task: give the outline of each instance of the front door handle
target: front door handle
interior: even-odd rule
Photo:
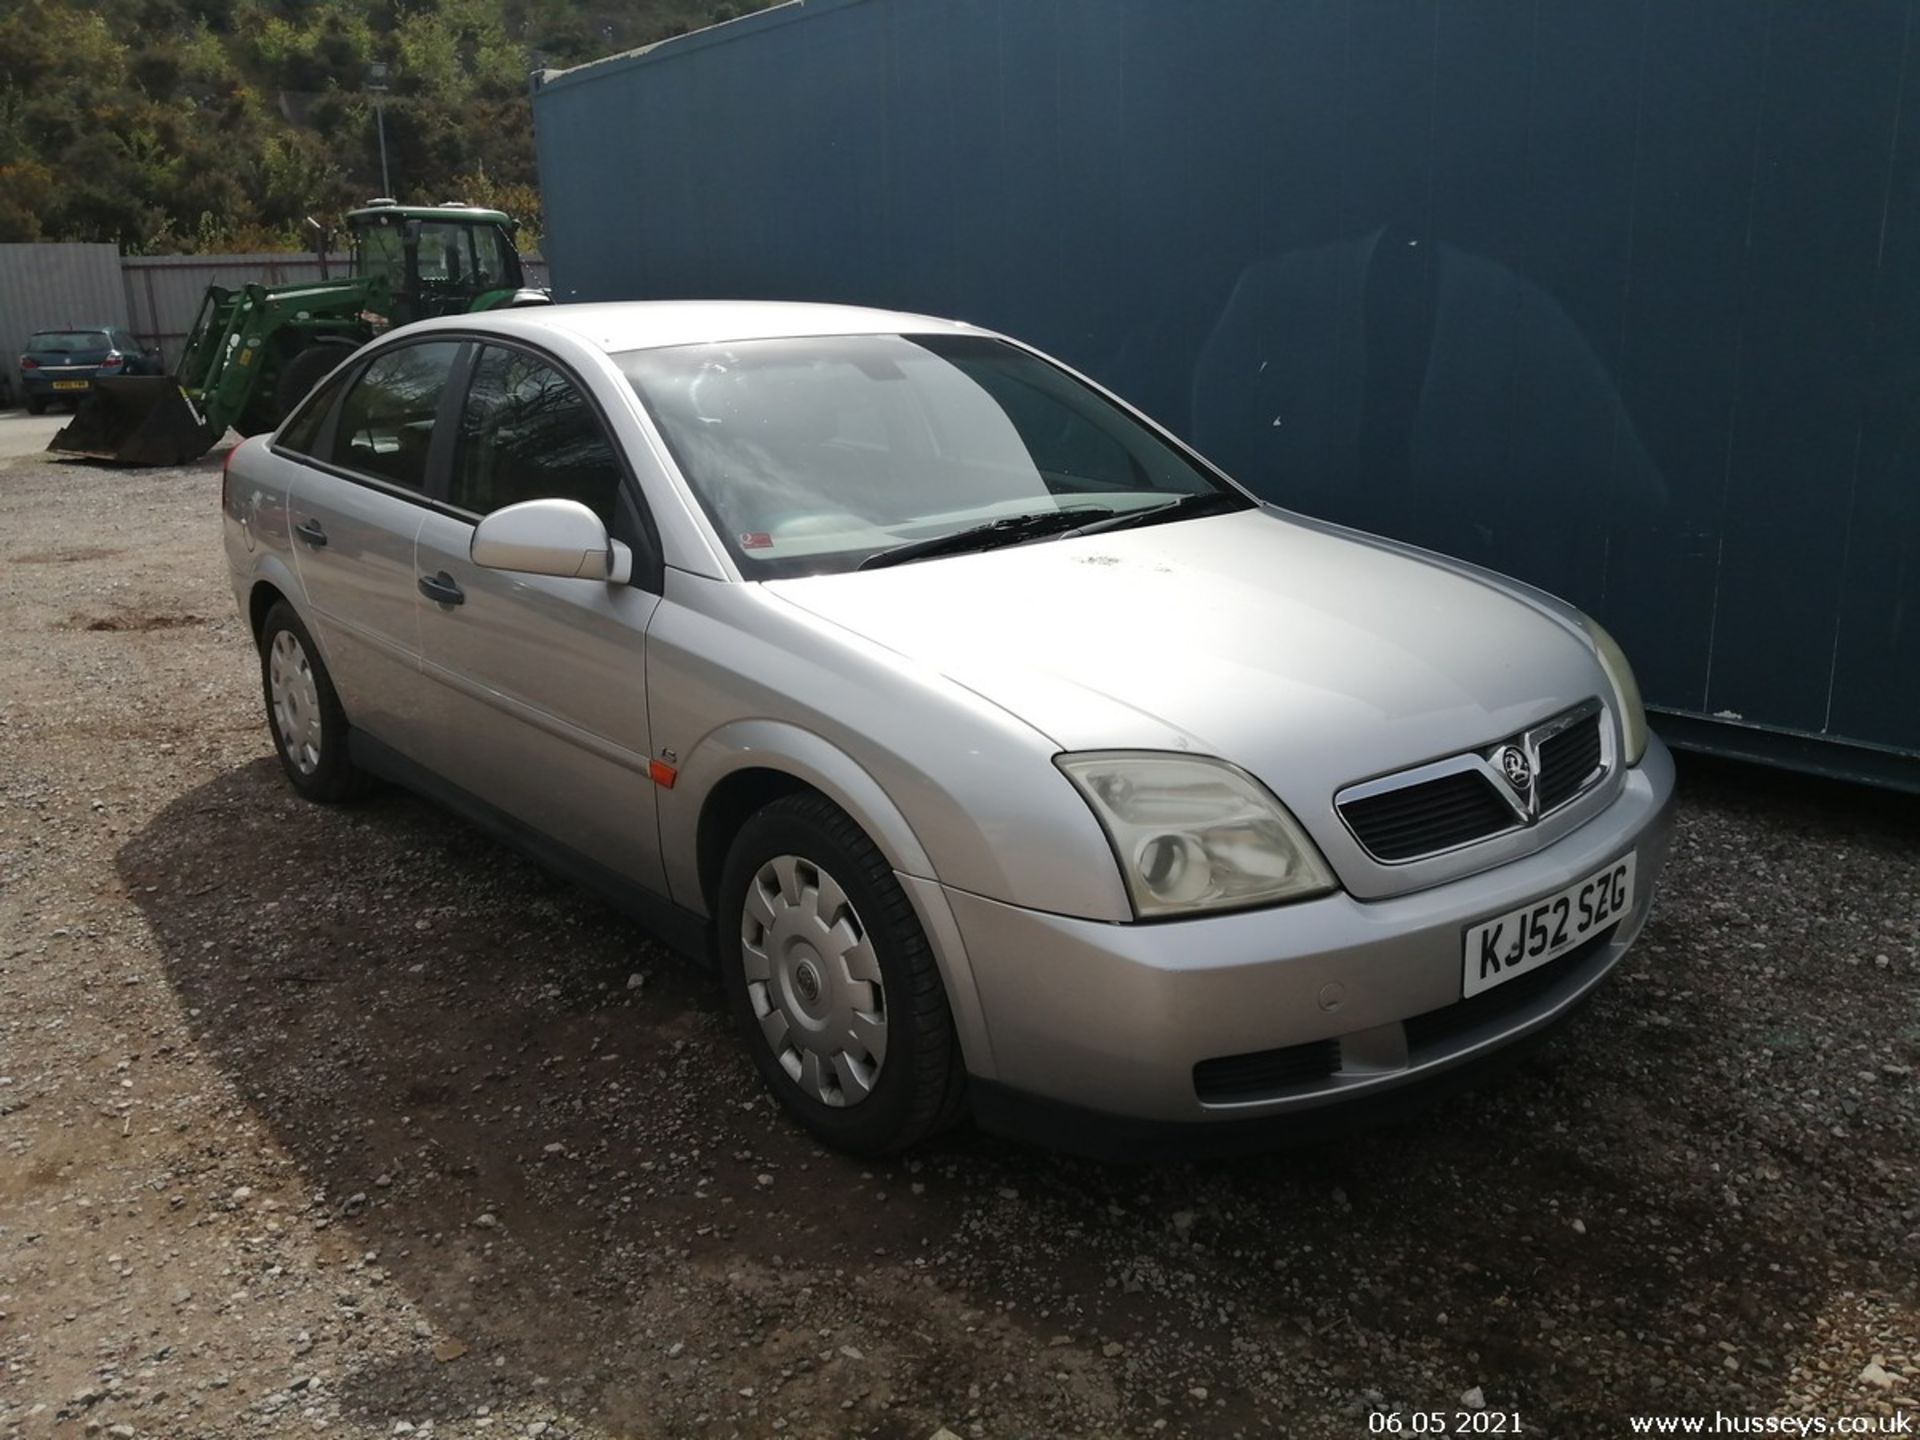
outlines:
[[[294,528],[295,534],[312,548],[323,548],[328,544],[328,538],[324,529],[317,521],[309,518],[298,523]]]
[[[452,606],[464,603],[464,592],[447,572],[441,571],[435,575],[418,577],[418,588],[423,595],[439,604]]]

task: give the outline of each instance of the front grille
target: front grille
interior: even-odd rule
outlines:
[[[1555,992],[1577,986],[1612,939],[1618,925],[1607,927],[1550,962],[1474,996],[1406,1020],[1404,1026],[1410,1058],[1417,1064],[1434,1049],[1445,1049],[1468,1032],[1519,1013]]]
[[[1604,727],[1607,715],[1598,700],[1590,700],[1484,750],[1460,754],[1387,777],[1355,785],[1335,796],[1336,808],[1354,836],[1373,858],[1386,864],[1416,860],[1512,832],[1553,814],[1587,791],[1606,773],[1608,761]]]
[[[1342,803],[1340,813],[1359,841],[1375,857],[1388,862],[1411,859],[1491,837],[1519,824],[1514,811],[1487,776],[1476,770],[1462,770],[1435,779]]]
[[[1537,783],[1541,813],[1550,813],[1582,791],[1603,764],[1602,713],[1595,712],[1540,742],[1538,749],[1540,772]]]
[[[1277,1093],[1328,1079],[1338,1070],[1341,1060],[1340,1042],[1335,1037],[1272,1050],[1209,1059],[1193,1066],[1193,1081],[1196,1093],[1202,1103],[1228,1103],[1271,1098]]]

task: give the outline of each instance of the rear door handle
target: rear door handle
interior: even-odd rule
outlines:
[[[324,548],[329,541],[324,528],[314,519],[305,519],[294,526],[295,534],[312,548]]]
[[[423,595],[437,603],[450,606],[464,603],[464,592],[447,572],[441,571],[435,575],[418,577],[418,588]]]

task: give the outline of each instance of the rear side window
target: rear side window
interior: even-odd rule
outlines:
[[[481,350],[465,402],[449,500],[455,505],[482,515],[524,500],[561,497],[582,502],[612,528],[621,472],[612,447],[592,406],[573,382],[555,368],[524,352],[488,345]]]
[[[327,384],[317,389],[278,434],[275,443],[281,448],[303,455],[317,458],[317,448],[325,422],[347,381],[347,377],[335,377]]]
[[[332,463],[412,489],[425,491],[427,483],[427,465],[436,413],[460,347],[459,342],[428,342],[389,351],[370,362],[344,396],[332,446]]]

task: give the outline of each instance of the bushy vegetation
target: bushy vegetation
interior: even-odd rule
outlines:
[[[0,241],[109,240],[134,253],[309,248],[308,215],[328,221],[380,191],[381,169],[368,67],[389,66],[385,119],[392,192],[409,204],[456,199],[497,206],[521,219],[529,249],[537,244],[539,218],[527,76],[533,68],[577,64],[759,8],[763,0],[229,0],[0,0]]]

